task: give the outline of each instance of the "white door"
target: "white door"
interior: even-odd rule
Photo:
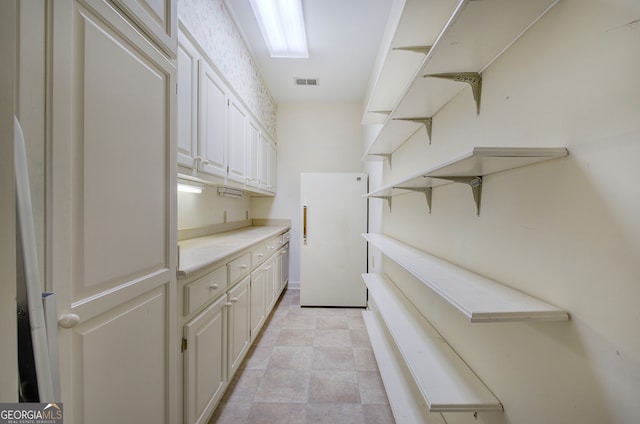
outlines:
[[[247,113],[244,108],[235,98],[231,98],[229,106],[229,125],[228,148],[229,155],[228,162],[229,169],[228,172],[228,178],[238,182],[245,183],[246,169],[247,133]]]
[[[194,159],[197,154],[197,115],[198,105],[197,101],[198,97],[198,61],[199,57],[196,48],[192,45],[187,36],[180,32],[177,61],[178,67],[178,133],[177,148],[178,154],[177,158],[178,164],[190,168],[194,168]]]
[[[301,220],[303,227],[301,233],[300,247],[301,253],[300,301],[302,306],[341,306],[362,307],[366,306],[366,288],[360,275],[366,272],[366,243],[360,234],[367,230],[367,200],[361,196],[367,192],[367,175],[363,173],[301,173]]]
[[[227,177],[227,142],[226,135],[228,100],[225,85],[215,72],[204,60],[200,60],[199,79],[198,139],[198,148],[201,159],[199,170],[206,173],[223,177]]]
[[[235,373],[238,369],[250,345],[251,336],[250,305],[250,276],[247,276],[232,289],[228,293],[228,361],[227,376],[230,381]]]
[[[179,355],[176,290],[176,188],[175,129],[176,71],[172,60],[160,53],[153,44],[105,1],[76,1],[52,2],[51,137],[51,205],[48,226],[51,236],[50,254],[52,287],[57,296],[62,327],[59,331],[62,393],[66,424],[147,422],[171,424],[179,421],[177,366]]]

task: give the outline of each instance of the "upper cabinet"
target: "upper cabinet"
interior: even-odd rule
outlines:
[[[178,95],[178,172],[180,176],[208,183],[226,185],[260,195],[273,195],[275,191],[275,169],[276,147],[275,142],[234,91],[215,68],[185,27],[179,23],[178,65],[179,74]]]
[[[532,25],[555,4],[558,0],[490,0],[484,1],[458,0],[454,6],[451,1],[433,0],[424,1],[407,0],[391,22],[393,37],[388,37],[377,72],[366,107],[363,124],[383,124],[372,145],[365,151],[365,159],[386,158],[417,131],[423,131],[426,139],[430,142],[434,115],[454,97],[463,90],[467,90],[469,99],[479,114],[481,109],[482,72],[505,51]],[[405,39],[405,32],[415,34],[416,40]],[[424,29],[420,25],[439,30],[437,35]],[[430,18],[414,18],[424,15],[428,10]]]
[[[177,28],[177,0],[111,0],[114,4],[126,13],[136,24],[140,26],[161,49],[172,57],[175,57],[178,45]]]

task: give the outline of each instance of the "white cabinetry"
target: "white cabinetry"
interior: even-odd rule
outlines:
[[[226,297],[222,297],[207,308],[200,314],[184,326],[184,335],[188,348],[185,352],[184,361],[184,398],[185,418],[187,423],[206,423],[223,393],[227,382],[226,373],[227,336],[225,308],[227,301]]]
[[[137,24],[167,53],[174,57],[177,45],[177,1],[171,0],[111,0],[119,7]]]
[[[247,276],[228,293],[228,356],[227,367],[229,380],[233,377],[249,348],[251,339],[250,334],[251,327],[250,306],[250,276]]]
[[[179,75],[178,94],[179,102],[178,171],[180,176],[199,180],[206,183],[227,185],[261,195],[270,195],[275,193],[275,169],[276,143],[220,74],[187,29],[180,23],[178,58]]]
[[[257,335],[265,321],[265,315],[266,307],[265,309],[267,286],[267,277],[262,264],[258,269],[252,272],[251,277],[251,332],[252,336]]]
[[[207,174],[223,177],[227,177],[227,145],[226,141],[227,111],[228,100],[225,85],[214,70],[204,60],[199,61],[199,99],[198,122],[198,147],[199,153],[198,170]]]

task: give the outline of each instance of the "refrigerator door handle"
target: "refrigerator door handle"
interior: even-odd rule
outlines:
[[[303,240],[305,246],[307,243],[307,210],[308,208],[305,204],[303,207]]]

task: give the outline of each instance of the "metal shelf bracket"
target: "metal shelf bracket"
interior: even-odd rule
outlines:
[[[392,202],[392,196],[388,195],[382,195],[376,196],[378,195],[373,195],[368,197],[377,198],[387,200],[387,201],[390,213],[391,212]]]
[[[380,153],[370,153],[370,155],[375,156],[382,157],[386,160],[388,161],[389,167],[391,170],[392,166],[392,154]]]
[[[482,78],[481,74],[474,72],[470,72],[466,73],[450,73],[428,74],[422,76],[425,77],[432,77],[446,79],[458,82],[468,83],[471,86],[473,95],[476,105],[477,110],[477,114],[479,114],[480,108],[481,90],[482,82]]]
[[[468,177],[459,177],[449,176],[443,177],[439,176],[435,178],[448,180],[453,182],[466,184],[470,186],[476,206],[477,216],[481,215],[480,214],[481,197],[482,189],[482,176]]]
[[[420,192],[424,193],[428,208],[429,215],[430,213],[431,215],[432,205],[432,194],[433,188],[431,187],[405,187],[398,186],[393,188],[413,191]]]
[[[398,47],[395,47],[391,50],[407,51],[411,52],[424,54],[426,55],[431,50],[432,46],[402,46]]]
[[[429,141],[429,145],[431,145],[432,133],[432,117],[409,117],[405,118],[392,118],[395,120],[399,120],[403,121],[412,122],[424,125],[427,132],[428,139]]]

